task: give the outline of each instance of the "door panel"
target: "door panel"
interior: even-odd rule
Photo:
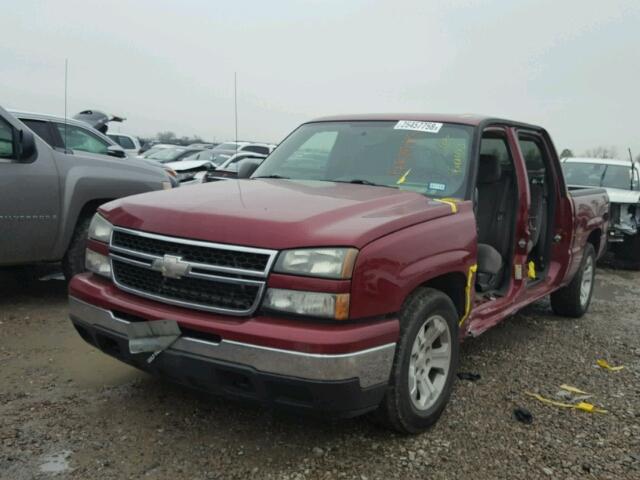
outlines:
[[[59,212],[59,180],[51,150],[40,138],[35,137],[37,156],[33,162],[19,162],[13,158],[0,158],[0,265],[18,264],[51,259],[51,252],[58,234]],[[18,122],[9,114],[0,109],[0,132],[11,131],[17,140],[17,132],[26,127]]]

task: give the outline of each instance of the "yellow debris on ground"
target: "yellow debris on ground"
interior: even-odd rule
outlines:
[[[586,395],[588,392],[583,391],[575,387],[566,384],[562,384],[559,388],[568,392],[573,393]]]
[[[574,409],[581,410],[586,412],[595,413],[607,413],[607,411],[603,409],[597,407],[592,404],[585,402],[580,402],[576,404],[573,404],[555,401],[544,397],[538,394],[533,393],[529,392],[525,392],[525,394],[534,398],[538,400],[543,403],[551,405],[562,408]]]
[[[619,371],[625,368],[624,366],[611,366],[606,360],[602,359],[598,359],[596,363],[597,363],[597,365],[604,369],[611,371]]]

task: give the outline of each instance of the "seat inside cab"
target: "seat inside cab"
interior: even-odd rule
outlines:
[[[514,249],[515,222],[518,204],[518,193],[513,160],[508,149],[505,134],[501,131],[491,131],[484,134],[482,139],[478,170],[474,207],[476,215],[478,242],[478,268],[476,276],[476,290],[481,293],[501,294],[508,286]]]

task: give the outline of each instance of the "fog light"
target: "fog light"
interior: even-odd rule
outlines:
[[[85,256],[85,268],[89,271],[108,278],[111,278],[111,267],[110,262],[108,257],[104,255],[89,249],[86,249]]]
[[[295,290],[280,289],[270,288],[267,292],[263,305],[265,308],[294,314],[343,320],[348,319],[349,311],[349,294],[341,294],[299,291]]]

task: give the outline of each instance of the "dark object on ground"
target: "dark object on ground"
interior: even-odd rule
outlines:
[[[528,424],[532,424],[533,422],[533,416],[530,411],[524,408],[520,407],[514,409],[513,414],[514,418],[518,421],[522,423]]]
[[[474,382],[480,379],[481,375],[477,373],[467,372],[459,372],[458,374],[457,372],[457,377],[461,380],[466,380]]]

